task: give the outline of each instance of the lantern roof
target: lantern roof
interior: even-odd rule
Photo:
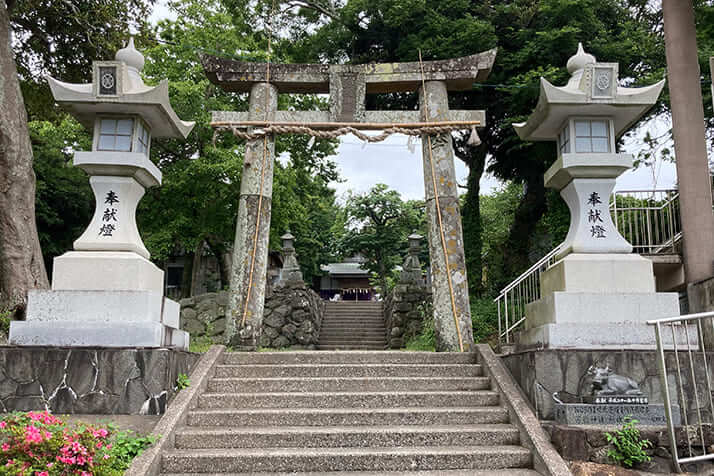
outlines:
[[[171,106],[168,91],[168,81],[164,79],[155,87],[145,85],[140,73],[144,65],[144,56],[135,48],[132,36],[127,45],[116,53],[114,61],[93,61],[93,83],[85,84],[65,83],[49,76],[47,80],[55,100],[87,128],[93,128],[97,116],[105,114],[126,115],[139,115],[149,126],[154,137],[164,137],[185,139],[196,123],[181,120]]]
[[[564,124],[570,117],[587,116],[607,117],[613,120],[616,137],[620,137],[655,104],[663,88],[665,81],[660,81],[653,85],[639,88],[620,87],[618,83],[618,63],[600,63],[579,44],[578,51],[567,61],[567,68],[572,77],[565,86],[560,87],[552,84],[544,78],[540,77],[540,95],[535,109],[525,122],[512,124],[521,139],[531,141],[555,141]]]

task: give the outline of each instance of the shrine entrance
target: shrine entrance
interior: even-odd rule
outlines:
[[[448,110],[448,91],[470,90],[474,82],[486,80],[495,59],[496,49],[473,55],[449,60],[357,65],[283,64],[241,62],[207,55],[201,58],[208,79],[229,92],[250,92],[249,112],[213,111],[212,126],[217,132],[229,132],[247,141],[245,153],[231,279],[226,335],[231,345],[246,349],[256,349],[262,326],[269,233],[276,134],[291,133],[307,134],[320,138],[333,138],[350,133],[365,141],[376,142],[396,133],[422,137],[422,145],[429,248],[431,265],[434,318],[437,339],[436,346],[439,351],[471,351],[473,346],[472,328],[460,214],[451,137],[452,130],[474,130],[485,125],[485,112],[478,110]],[[384,111],[365,110],[366,94],[418,91],[420,110]],[[329,111],[285,111],[276,109],[280,93],[329,94]],[[378,135],[366,135],[362,130],[382,130]]]

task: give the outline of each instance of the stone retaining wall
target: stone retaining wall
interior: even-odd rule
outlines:
[[[200,355],[173,349],[133,349],[34,347],[0,346],[0,412],[47,410],[60,414],[160,414],[164,412],[168,400],[173,396],[178,375],[182,373],[188,375]]]
[[[320,298],[318,294],[301,283],[291,283],[284,286],[277,286],[268,292],[266,296],[260,345],[266,348],[284,348],[288,347],[314,349],[317,343],[324,314],[325,304]],[[209,293],[181,300],[181,328],[194,336],[208,335],[215,343],[225,343],[226,312],[228,300],[228,291]]]
[[[397,284],[384,300],[384,311],[387,343],[389,349],[398,349],[404,347],[409,340],[421,332],[423,324],[423,318],[431,301],[431,294],[424,286],[416,284]]]

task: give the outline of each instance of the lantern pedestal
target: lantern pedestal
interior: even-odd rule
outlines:
[[[656,292],[651,261],[638,255],[626,254],[598,254],[572,253],[553,265],[541,275],[541,299],[526,305],[525,329],[517,336],[518,350],[538,348],[562,349],[656,349],[655,334],[645,321],[652,319],[679,315],[679,301],[677,293]],[[683,328],[678,330],[676,337],[679,348],[686,348],[686,339]],[[696,344],[696,333],[690,333],[690,344]],[[665,336],[665,343],[672,346],[672,336]]]
[[[148,260],[149,255],[138,233],[135,214],[137,205],[146,188],[160,184],[162,175],[144,154],[108,152],[76,153],[74,163],[90,174],[90,183],[95,193],[96,207],[93,219],[85,232],[74,244],[75,250],[54,259],[52,291],[33,290],[28,295],[26,321],[11,322],[9,341],[16,345],[90,347],[175,347],[188,350],[190,336],[179,328],[180,304],[163,296],[164,272]]]

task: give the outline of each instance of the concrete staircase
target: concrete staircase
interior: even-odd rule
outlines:
[[[384,321],[382,302],[370,301],[338,301],[327,303],[319,338],[318,349],[323,350],[383,350],[386,346],[386,333]]]
[[[303,352],[223,353],[208,374],[204,390],[196,394],[195,401],[173,434],[173,443],[163,448],[159,456],[161,474],[174,476],[266,474],[377,475],[499,475],[534,476],[532,452],[521,445],[520,431],[510,420],[502,395],[477,362],[475,354],[388,351],[374,352],[360,351],[342,352],[307,351]]]

